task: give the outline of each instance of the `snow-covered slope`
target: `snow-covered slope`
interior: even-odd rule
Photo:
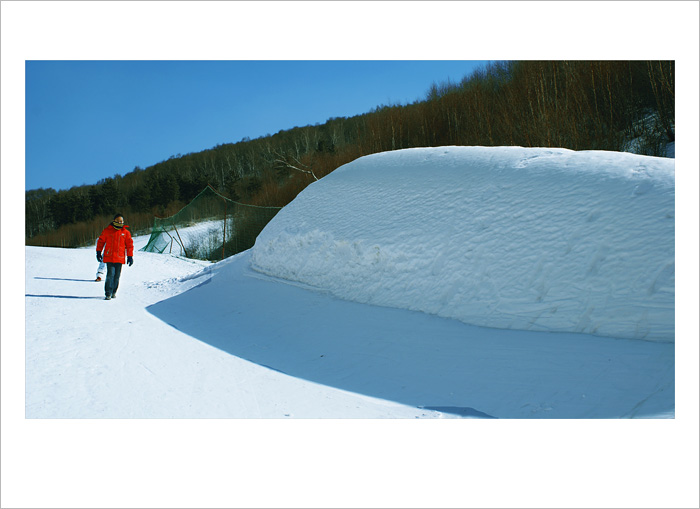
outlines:
[[[364,157],[346,165],[306,189],[274,218],[260,235],[252,251],[252,267],[265,274],[305,284],[357,302],[416,310],[487,327],[541,331],[579,332],[621,338],[674,341],[674,191],[675,160],[624,153],[509,147],[440,147],[389,152]]]
[[[270,223],[253,249],[215,264],[137,250],[134,265],[123,269],[117,300],[103,301],[103,285],[93,280],[97,264],[93,249],[26,248],[25,412],[27,418],[458,418],[584,418],[675,417],[675,343],[662,335],[672,329],[673,272],[661,270],[673,257],[673,166],[655,159],[621,154],[443,148],[364,157],[315,183]],[[614,338],[587,334],[593,324]],[[631,338],[646,329],[646,337],[671,341],[642,341]],[[147,237],[138,237],[135,249],[144,246]],[[648,313],[643,329],[638,315]],[[465,323],[480,320],[488,327]]]
[[[134,266],[123,268],[117,300],[103,301],[104,283],[94,281],[97,264],[93,249],[65,249],[26,247],[25,299],[26,303],[25,392],[25,418],[73,419],[80,418],[182,418],[392,418],[443,417],[442,413],[341,390],[285,374],[269,359],[266,367],[232,354],[231,348],[218,348],[211,331],[220,328],[227,331],[226,337],[232,340],[232,330],[244,328],[253,344],[264,339],[260,331],[245,325],[264,322],[270,309],[263,305],[271,296],[249,285],[250,293],[239,297],[250,305],[246,316],[231,319],[229,312],[240,312],[241,306],[230,298],[231,291],[247,282],[227,275],[243,261],[235,257],[218,264],[138,251],[149,240],[147,236],[135,238]],[[212,321],[210,311],[221,306],[229,310]],[[175,313],[177,319],[160,320],[166,311]],[[180,295],[196,298],[194,302],[172,299]]]
[[[615,418],[674,417],[674,344],[565,333],[550,333],[482,328],[420,312],[362,304],[335,298],[326,293],[265,277],[250,268],[250,251],[214,264],[137,251],[133,267],[124,267],[117,300],[103,301],[103,284],[92,281],[97,264],[92,250],[26,247],[26,269],[25,414],[27,418],[308,418]],[[144,237],[136,239],[137,248],[145,242]]]

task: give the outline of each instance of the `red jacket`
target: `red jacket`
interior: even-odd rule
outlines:
[[[133,256],[133,241],[130,233],[127,229],[128,226],[126,225],[119,229],[110,224],[101,233],[97,243],[97,252],[100,253],[104,247],[103,261],[110,263],[120,263],[124,264],[126,262],[125,251],[127,256]]]

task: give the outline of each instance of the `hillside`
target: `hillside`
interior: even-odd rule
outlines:
[[[560,147],[576,150],[632,151],[640,154],[661,156],[666,154],[666,144],[675,140],[675,62],[645,61],[518,61],[494,63],[456,83],[434,84],[423,99],[406,105],[379,105],[371,111],[352,117],[329,118],[324,124],[292,127],[270,136],[222,144],[197,153],[178,154],[144,169],[136,167],[92,185],[63,190],[45,189],[26,191],[26,245],[79,247],[90,244],[116,209],[125,214],[134,229],[145,232],[153,223],[154,216],[163,217],[173,214],[209,185],[231,199],[256,205],[286,206],[304,187],[347,163],[365,155],[409,148],[445,146],[493,146]]]

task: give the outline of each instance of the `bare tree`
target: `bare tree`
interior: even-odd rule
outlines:
[[[284,168],[295,170],[304,173],[309,174],[317,181],[319,180],[316,176],[311,167],[302,163],[300,160],[292,155],[288,155],[282,154],[276,150],[272,150],[275,156],[274,162],[278,165],[280,165]]]

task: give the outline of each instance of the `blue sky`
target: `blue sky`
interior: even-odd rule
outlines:
[[[368,112],[374,107],[389,104],[405,104],[424,99],[432,83],[458,82],[474,70],[485,65],[486,61],[393,61],[351,60],[329,61],[250,60],[244,61],[68,61],[43,61],[27,60],[26,65],[26,176],[26,190],[41,188],[66,189],[132,171],[136,167],[145,168],[175,155],[201,151],[225,143],[237,142],[246,137],[255,138],[299,126],[322,124],[332,117],[348,117]]]

